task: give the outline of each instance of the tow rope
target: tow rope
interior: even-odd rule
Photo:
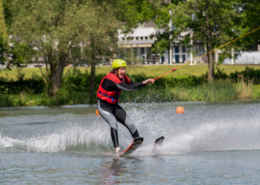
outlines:
[[[241,37],[245,37],[245,36],[250,34],[260,29],[260,27],[252,31],[237,38],[219,47],[214,49],[211,51],[209,51],[209,52],[198,57],[180,66],[175,69],[175,68],[170,71],[167,72],[161,75],[154,78],[152,79],[157,80],[162,77],[172,72],[172,71],[176,71],[175,70],[180,68],[190,63],[191,62],[192,62],[208,54],[221,48],[231,43],[236,41],[237,40],[243,38]]]

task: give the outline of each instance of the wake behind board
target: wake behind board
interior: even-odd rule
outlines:
[[[130,146],[118,155],[119,156],[125,156],[130,154],[136,150],[142,143],[144,139],[142,137],[138,137],[140,138],[134,139],[134,141],[129,145]]]

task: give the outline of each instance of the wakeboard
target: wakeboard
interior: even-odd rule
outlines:
[[[164,140],[164,136],[160,136],[162,137],[157,138],[154,143],[154,148],[153,146],[152,152],[156,152],[156,147],[160,146],[163,142]]]
[[[164,140],[164,136],[162,136],[160,137],[155,140],[154,147],[155,147],[162,144]]]
[[[129,146],[129,147],[122,152],[117,155],[119,156],[125,156],[130,154],[134,152],[142,143],[144,139],[141,137],[135,139],[134,140]]]

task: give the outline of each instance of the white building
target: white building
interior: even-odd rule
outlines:
[[[144,60],[144,64],[164,64],[183,63],[191,61],[196,58],[206,53],[206,49],[199,44],[195,46],[194,44],[191,52],[185,45],[180,43],[177,38],[173,44],[170,50],[166,50],[162,56],[159,54],[151,54],[151,49],[152,45],[156,39],[150,39],[150,35],[154,34],[159,30],[155,28],[155,23],[144,23],[144,24],[133,30],[133,32],[129,34],[125,35],[123,34],[119,34],[119,42],[118,44],[128,48],[134,48],[137,52],[137,57]],[[232,55],[232,59],[228,58],[223,61],[223,64],[260,64],[260,41],[253,45],[249,52],[245,52],[235,53],[231,51]],[[193,64],[197,62],[207,63],[207,56],[204,56],[190,63]],[[214,61],[218,62],[219,58],[220,50],[214,52]],[[183,32],[182,36],[188,33]],[[195,52],[197,54],[191,54]]]
[[[255,51],[253,52],[244,52],[240,51],[242,52],[236,53],[236,55],[232,58],[226,58],[223,62],[223,64],[257,64],[255,65],[260,64],[260,52]]]
[[[179,41],[175,41],[173,45],[169,51],[167,49],[165,52],[162,56],[159,54],[151,54],[151,49],[152,45],[156,39],[156,38],[150,39],[150,35],[154,34],[159,30],[154,27],[156,25],[152,23],[146,23],[141,26],[135,29],[134,29],[132,33],[126,35],[122,34],[119,34],[119,45],[123,45],[123,47],[132,48],[137,50],[137,56],[138,58],[143,59],[145,64],[163,64],[184,63],[193,60],[195,56],[196,57],[200,56],[205,53],[205,52],[204,48],[200,45],[193,46],[193,51],[197,50],[197,53],[193,56],[189,50],[185,45],[180,43]],[[197,60],[199,61],[203,60],[201,58]],[[188,33],[182,33],[184,35]]]

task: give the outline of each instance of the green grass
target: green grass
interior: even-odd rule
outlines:
[[[67,92],[57,95],[59,96],[53,97],[48,97],[46,93],[36,94],[32,94],[21,92],[23,93],[18,94],[14,94],[8,95],[4,94],[0,94],[0,107],[11,107],[32,106],[38,106],[42,105],[46,106],[61,105],[67,105],[84,104],[89,103],[91,102],[87,99],[88,95],[86,92],[81,92],[65,93]]]
[[[150,66],[131,66],[127,67],[127,74],[131,74],[130,75],[143,73],[147,76],[158,76],[162,74],[171,70],[173,68],[181,66],[179,65],[154,65]],[[206,73],[208,69],[208,65],[185,65],[176,71],[169,74],[167,75],[170,76],[181,76],[190,75],[199,76]],[[238,71],[242,71],[244,70],[246,66],[242,65],[221,65],[217,68],[223,69],[226,74],[230,74],[232,72]],[[5,70],[1,70],[0,73],[0,77],[7,77],[10,79],[17,80],[18,71],[15,67],[11,71]],[[41,76],[40,69],[38,68],[24,68],[21,73],[25,73],[25,79],[27,79],[31,78],[33,74],[36,74]],[[111,66],[105,66],[103,67],[97,67],[96,69],[96,73],[99,74],[104,74],[108,73],[111,69]],[[87,71],[90,72],[90,68],[88,67],[79,67],[80,71],[83,72]],[[260,69],[260,66],[251,65],[247,65],[255,69]],[[66,67],[64,71],[65,76],[66,72],[71,68],[67,67]]]
[[[233,100],[256,99],[260,99],[260,86],[251,84],[247,85],[243,82],[233,83],[229,80],[221,80],[219,81],[215,81],[214,83],[210,83],[202,85],[191,87],[179,87],[169,88],[165,90],[159,89],[154,89],[150,85],[148,89],[141,89],[140,91],[126,92],[122,92],[121,102],[153,102],[176,101],[228,101]]]
[[[238,83],[233,83],[229,80],[217,80],[213,83],[207,83],[202,85],[192,86],[186,86],[182,84],[177,86],[167,87],[161,88],[161,86],[149,85],[143,89],[131,92],[123,92],[120,99],[120,102],[153,102],[176,101],[209,101],[255,99],[260,99],[260,85],[252,85],[252,80],[249,80],[245,83],[243,79]],[[95,94],[90,99],[87,92],[69,92],[64,86],[64,89],[60,89],[55,97],[48,97],[45,93],[37,94],[33,94],[22,92],[19,94],[8,94],[4,95],[0,94],[0,107],[34,106],[44,105],[46,106],[71,104],[72,105],[77,104],[96,103],[97,99]],[[171,66],[167,65],[161,65],[159,66],[143,66],[135,67],[131,66],[126,69],[129,75],[144,73],[147,76],[157,76],[168,71],[177,66],[175,65]],[[207,65],[195,65],[193,66],[187,65],[168,75],[169,76],[183,76],[188,74],[191,75],[199,76],[206,73],[207,69]],[[217,68],[223,69],[226,74],[236,71],[244,71],[246,66],[231,66],[221,65]],[[18,73],[17,68],[10,71],[3,70],[0,72],[0,76],[7,76],[11,79],[15,80]],[[21,71],[26,74],[25,78],[31,78],[32,74],[40,75],[39,68],[25,68]],[[110,72],[110,67],[97,67],[97,74],[104,74]],[[83,72],[84,72],[90,68],[77,68]],[[251,68],[260,69],[260,66],[250,66]],[[68,68],[65,69],[65,73],[68,69]]]

